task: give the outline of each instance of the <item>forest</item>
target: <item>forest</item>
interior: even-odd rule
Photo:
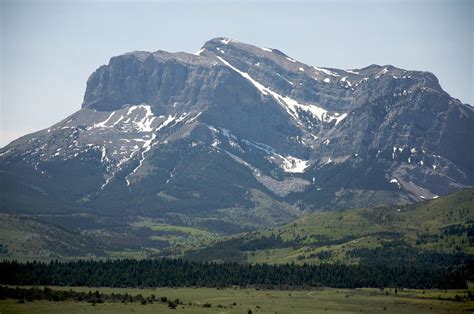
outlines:
[[[317,287],[352,288],[365,287],[379,288],[390,287],[426,289],[467,289],[467,281],[473,279],[474,263],[471,259],[458,266],[426,266],[407,263],[390,265],[376,264],[345,265],[337,264],[304,265],[286,264],[281,265],[202,262],[198,262],[175,259],[138,260],[126,259],[119,260],[82,260],[70,262],[53,261],[48,263],[36,262],[21,263],[14,261],[4,261],[0,263],[0,284],[11,285],[87,286],[92,287],[136,287],[140,288],[163,287],[252,287],[270,289],[295,289]]]

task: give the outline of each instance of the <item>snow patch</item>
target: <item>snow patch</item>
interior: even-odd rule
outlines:
[[[185,112],[184,112],[182,113],[181,113],[179,117],[175,120],[175,124],[179,123],[185,119],[189,114]]]
[[[9,148],[9,149],[1,153],[0,152],[0,156],[1,156],[8,154],[11,150],[12,152],[12,148]]]
[[[217,56],[218,59],[233,70],[238,73],[242,76],[248,80],[264,95],[268,95],[268,93],[269,89],[263,86],[263,85],[251,78],[249,74],[245,72],[243,72],[234,67],[220,56]]]
[[[349,87],[352,87],[352,83],[348,80],[347,81],[347,76],[343,77],[339,80],[344,83]]]
[[[265,152],[266,154],[270,155],[270,159],[274,160],[278,158],[282,160],[282,164],[280,166],[285,172],[292,173],[303,173],[310,165],[309,160],[304,160],[293,156],[287,155],[278,154],[274,148],[265,144],[247,140],[246,138],[241,141],[250,146],[252,146],[260,150]]]
[[[208,128],[212,131],[216,133],[220,133],[219,132],[215,127],[208,125]]]
[[[324,68],[320,68],[315,66],[311,66],[317,71],[322,72],[328,75],[334,76],[336,77],[340,76],[340,75],[336,73],[331,71]]]
[[[128,176],[127,174],[126,181],[128,187],[130,185],[130,181],[127,179],[136,172],[142,165],[145,158],[145,154],[151,149],[152,145],[152,143],[156,137],[156,134],[153,133],[151,139],[145,142],[145,143],[142,147],[142,149],[144,149],[141,153],[139,164]]]
[[[102,146],[101,149],[101,162],[104,163],[102,162],[107,162],[109,161],[107,157],[106,150],[105,146]]]
[[[360,73],[356,71],[350,70],[346,70],[346,72],[353,74],[359,75]]]
[[[143,132],[149,132],[153,131],[151,126],[156,117],[153,114],[149,105],[137,105],[139,106],[135,106],[134,110],[140,108],[145,110],[145,114],[143,118],[139,121],[136,121],[135,124],[140,131]]]
[[[199,112],[198,114],[187,121],[186,124],[188,124],[194,122],[202,113],[203,112]]]
[[[176,115],[172,116],[173,115],[169,115],[167,119],[159,126],[158,126],[156,130],[159,131],[170,124],[175,120]]]
[[[335,125],[337,126],[338,124],[346,118],[348,114],[346,113],[343,114],[336,117],[331,118],[336,120],[336,121]]]
[[[126,124],[132,123],[132,127],[136,129],[141,132],[151,132],[152,128],[151,126],[155,119],[156,118],[152,112],[150,105],[142,105],[129,106],[125,115],[121,115],[112,125],[108,125],[114,116],[119,110],[111,112],[109,116],[103,121],[98,123],[93,124],[92,128],[113,128],[121,123]],[[141,113],[135,114],[136,110],[143,111],[143,117],[140,119]],[[127,119],[124,118],[127,117]]]
[[[111,126],[114,127],[115,127],[115,125],[119,124],[124,118],[124,116],[120,116],[118,120],[114,122],[115,123]]]
[[[390,180],[390,183],[397,184],[398,188],[401,188],[401,186],[399,182],[396,178],[394,178]]]
[[[291,156],[284,157],[280,155],[278,156],[283,159],[283,163],[281,166],[284,171],[290,173],[302,173],[310,166],[310,162],[306,160],[304,160]]]
[[[112,117],[115,113],[115,111],[111,112],[109,116],[103,121],[99,123],[93,125],[93,128],[102,128],[107,127],[106,125],[107,123]]]
[[[200,56],[203,51],[204,53],[205,49],[206,48],[201,48],[200,50],[194,53],[194,55]]]
[[[383,69],[379,72],[377,74],[375,77],[377,79],[382,75],[387,73],[389,71],[387,70],[389,69],[385,68]]]
[[[283,96],[275,92],[269,88],[264,86],[260,83],[255,80],[247,73],[241,71],[233,66],[223,58],[218,56],[217,58],[227,66],[248,80],[265,96],[270,95],[282,105],[289,115],[293,117],[296,121],[300,122],[298,112],[300,110],[310,113],[316,118],[323,122],[330,122],[334,120],[336,121],[336,125],[338,124],[347,117],[347,113],[342,114],[336,113],[332,115],[326,110],[322,108],[315,105],[305,104],[300,104],[295,100],[287,96]]]

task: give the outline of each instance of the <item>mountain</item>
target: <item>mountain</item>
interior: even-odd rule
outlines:
[[[295,221],[276,228],[248,233],[217,239],[211,243],[206,243],[185,252],[184,256],[189,259],[211,261],[239,261],[243,262],[280,264],[289,263],[321,263],[362,264],[380,263],[385,265],[404,264],[432,264],[437,267],[458,265],[474,261],[474,189],[467,189],[432,200],[410,205],[396,206],[385,206],[344,211],[334,211],[304,215]]]
[[[100,67],[89,77],[81,109],[53,126],[18,139],[0,150],[0,212],[13,214],[42,215],[46,217],[61,216],[62,222],[71,226],[78,215],[88,215],[94,225],[104,217],[123,223],[149,218],[164,224],[204,229],[215,234],[229,234],[276,226],[291,221],[305,212],[362,207],[383,204],[407,204],[433,198],[474,185],[474,109],[449,96],[440,86],[436,77],[429,72],[409,71],[390,66],[372,65],[362,69],[343,70],[310,66],[297,61],[276,49],[260,48],[223,37],[207,41],[198,53],[133,52],[111,58],[109,64]]]

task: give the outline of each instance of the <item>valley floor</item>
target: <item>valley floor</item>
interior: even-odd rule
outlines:
[[[127,293],[131,295],[143,294],[144,298],[153,294],[159,298],[165,296],[169,299],[179,299],[182,303],[174,310],[168,308],[168,303],[157,303],[142,305],[138,303],[119,303],[109,302],[93,305],[89,303],[72,301],[64,302],[39,301],[19,303],[15,300],[0,300],[0,310],[1,314],[14,313],[158,313],[164,312],[177,313],[246,313],[250,310],[254,313],[395,313],[457,313],[474,311],[474,301],[455,301],[457,295],[461,297],[467,294],[468,290],[412,290],[404,289],[395,293],[394,289],[339,289],[328,288],[313,290],[300,290],[294,291],[245,289],[235,288],[220,289],[208,288],[177,288],[137,289],[70,287],[52,287],[52,289],[81,291],[85,292],[99,290],[100,293]]]

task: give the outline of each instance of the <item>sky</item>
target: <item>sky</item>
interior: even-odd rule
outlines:
[[[80,109],[88,76],[100,66],[107,63],[111,57],[135,50],[153,51],[157,50],[195,52],[208,40],[215,37],[226,37],[263,47],[277,48],[293,58],[310,65],[347,69],[361,68],[373,64],[390,64],[404,69],[430,71],[438,77],[441,85],[449,94],[465,103],[474,104],[473,74],[474,70],[474,0],[384,0],[256,1],[132,1],[48,1],[0,0],[0,147],[23,135],[51,126]]]

